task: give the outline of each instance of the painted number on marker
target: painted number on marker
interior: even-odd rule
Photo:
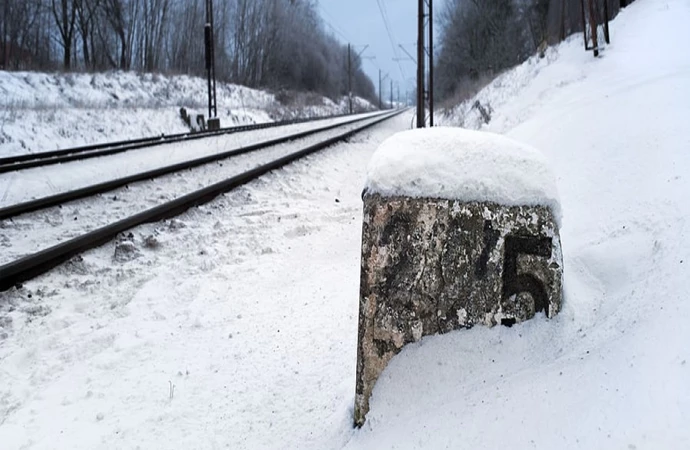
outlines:
[[[528,273],[517,274],[517,262],[520,254],[537,256],[545,258],[550,258],[552,254],[552,238],[546,237],[516,236],[507,236],[505,240],[505,247],[503,273],[503,291],[502,295],[504,300],[521,293],[527,293],[531,295],[534,301],[535,312],[543,311],[549,316],[549,300],[543,282],[533,275]]]

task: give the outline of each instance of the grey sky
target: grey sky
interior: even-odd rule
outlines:
[[[362,57],[375,56],[376,60],[363,60],[363,67],[378,89],[378,69],[389,74],[394,83],[394,93],[397,91],[396,82],[400,85],[401,99],[406,91],[414,87],[416,72],[416,66],[397,45],[403,45],[413,57],[416,51],[415,44],[417,37],[417,0],[318,0],[320,12],[331,32],[344,43],[351,42],[358,53],[365,45],[369,45]],[[393,42],[391,43],[377,2],[379,2],[387,16]],[[384,96],[388,97],[390,86],[388,80],[383,87]],[[435,0],[434,5],[436,11],[440,10],[443,0]],[[398,63],[392,60],[397,57],[407,59]]]

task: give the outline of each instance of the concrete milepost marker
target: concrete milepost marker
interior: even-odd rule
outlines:
[[[562,298],[562,257],[559,233],[560,209],[555,179],[543,155],[534,149],[498,135],[454,128],[430,128],[399,133],[384,142],[372,158],[363,197],[364,209],[355,408],[355,425],[361,426],[369,409],[369,402],[375,383],[389,362],[406,344],[418,341],[424,336],[443,333],[480,324],[488,326],[503,325],[509,326],[530,319],[538,312],[552,318],[560,310]]]

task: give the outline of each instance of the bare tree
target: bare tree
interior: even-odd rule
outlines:
[[[39,0],[3,0],[2,8],[3,16],[1,23],[2,29],[1,37],[0,62],[5,69],[19,69],[44,66],[44,61],[37,59],[40,49],[39,44],[50,45],[39,41],[35,34],[41,30],[41,4]]]
[[[454,96],[461,98],[467,97],[482,84],[483,80],[490,79],[499,72],[520,63],[537,51],[543,51],[548,43],[559,42],[572,33],[583,31],[582,16],[582,0],[449,0],[440,16],[441,43],[435,71],[436,93],[440,100]],[[592,0],[598,3],[608,1],[608,11],[614,15],[618,12],[619,0]]]
[[[59,36],[58,42],[63,49],[63,68],[68,71],[71,67],[72,61],[72,52],[74,37],[77,8],[75,0],[51,0],[51,10]]]
[[[204,46],[202,37],[200,33],[203,28],[205,19],[204,14],[204,10],[200,2],[186,2],[183,4],[178,4],[173,15],[173,19],[171,29],[178,31],[171,34],[169,38],[168,53],[169,66],[173,71],[184,73],[202,75],[204,66],[203,59]],[[198,39],[190,39],[189,35],[193,36],[198,35]],[[181,30],[187,30],[187,32],[179,31]],[[197,33],[193,32],[198,29]]]
[[[95,48],[93,27],[98,11],[102,4],[102,0],[72,0],[75,2],[77,15],[77,26],[81,41],[81,47],[83,58],[84,66],[88,68],[95,68],[95,64],[92,58],[92,53]]]
[[[114,35],[116,36],[118,44],[119,55],[116,67],[123,70],[130,70],[132,61],[132,49],[135,36],[135,25],[138,19],[139,7],[139,0],[104,0],[104,7],[105,15]],[[110,57],[111,62],[115,59]]]
[[[0,64],[5,68],[46,68],[60,65],[67,70],[79,69],[100,70],[114,68],[124,70],[163,71],[200,75],[204,74],[204,40],[205,8],[201,0],[0,0]],[[277,90],[311,90],[334,98],[347,93],[346,47],[325,31],[315,0],[215,0],[216,24],[215,34],[217,73],[221,80]],[[361,69],[361,59],[353,60],[353,87],[355,94],[374,99],[374,86]]]
[[[168,19],[170,8],[170,0],[144,0],[142,4],[142,17],[139,34],[141,40],[139,47],[142,54],[143,64],[143,69],[147,71],[153,71],[160,67],[162,62],[160,58],[164,55],[165,45],[164,35],[167,31]]]

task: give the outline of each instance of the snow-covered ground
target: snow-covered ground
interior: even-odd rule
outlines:
[[[263,446],[297,448],[320,436],[313,427],[329,416],[336,433],[348,422],[347,411],[351,402],[357,308],[359,239],[361,193],[366,163],[377,143],[409,124],[409,116],[392,120],[327,151],[311,157],[165,223],[142,226],[133,232],[133,239],[141,255],[128,262],[114,262],[115,243],[97,249],[18,290],[0,295],[7,338],[0,342],[0,423],[0,441],[12,449],[27,445],[39,448],[141,447],[146,448],[254,448]],[[147,249],[142,240],[155,234],[160,246]],[[176,387],[171,400],[170,383]]]
[[[189,131],[180,116],[179,108],[184,107],[191,113],[207,115],[207,80],[197,77],[119,72],[91,74],[56,74],[0,71],[0,156],[39,152],[100,142],[105,142]],[[275,94],[231,84],[217,83],[218,115],[223,126],[268,122],[299,117],[318,117],[346,113],[349,107],[346,97],[336,103],[327,98],[305,94],[291,94],[291,104],[283,105]],[[356,98],[354,107],[359,111],[372,110],[373,106],[364,99]]]
[[[352,428],[359,272],[362,189],[368,160],[381,140],[409,126],[410,117],[401,116],[349,141],[276,172],[172,221],[140,227],[131,234],[139,255],[130,261],[113,261],[115,242],[91,252],[20,288],[0,295],[0,440],[3,448],[234,448],[344,448],[690,449],[690,302],[690,242],[688,235],[690,178],[690,54],[684,46],[690,39],[690,4],[685,0],[636,0],[611,25],[613,42],[598,60],[584,52],[577,37],[559,46],[535,71],[526,66],[514,70],[513,82],[489,86],[483,94],[492,103],[493,119],[488,128],[543,150],[558,177],[563,217],[562,239],[565,265],[565,296],[562,314],[550,321],[542,317],[511,328],[475,328],[423,339],[395,357],[375,388],[366,425],[360,430]],[[157,234],[159,247],[146,248],[142,239]]]
[[[583,51],[579,35],[555,49],[546,61],[531,61],[507,74],[478,95],[494,107],[493,120],[485,129],[500,132],[542,150],[551,160],[558,179],[563,211],[562,239],[565,269],[565,299],[562,314],[555,320],[538,319],[510,329],[475,329],[427,339],[406,349],[390,366],[374,392],[368,425],[352,435],[348,448],[479,448],[690,449],[690,305],[690,240],[688,235],[690,216],[690,107],[690,55],[684,43],[690,42],[690,3],[685,0],[638,0],[625,9],[611,25],[613,42],[598,60]],[[667,45],[658,45],[653,36],[663,35]]]
[[[353,117],[344,117],[295,125],[210,138],[183,144],[172,144],[167,148],[156,147],[94,159],[38,168],[10,174],[0,174],[0,206],[5,206],[34,198],[40,198],[147,171],[196,158],[233,150],[279,137],[283,133],[293,134],[307,129],[322,128],[337,124],[345,125],[281,144],[142,182],[134,183],[98,196],[86,198],[0,222],[0,246],[4,247],[0,259],[0,265],[7,263],[123,219],[244,172],[369,123],[381,119],[369,113],[356,117],[368,120],[353,122]]]

